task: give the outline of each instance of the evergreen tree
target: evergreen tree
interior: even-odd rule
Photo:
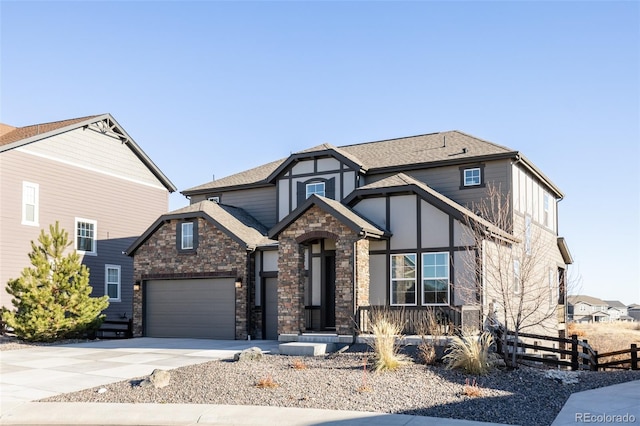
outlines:
[[[92,288],[89,284],[89,269],[81,263],[80,256],[74,251],[65,255],[64,251],[71,245],[66,231],[57,223],[49,226],[49,235],[42,229],[38,240],[39,244],[31,241],[32,251],[29,255],[31,266],[24,269],[20,278],[8,280],[7,292],[13,296],[12,303],[17,310],[13,311],[3,308],[2,319],[8,327],[12,327],[19,338],[29,341],[50,341],[82,335],[97,330],[106,316],[101,312],[108,307],[108,296],[95,298],[90,296]]]

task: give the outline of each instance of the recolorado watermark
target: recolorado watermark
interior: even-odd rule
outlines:
[[[632,423],[636,423],[636,417],[632,414],[617,414],[613,415],[603,414],[598,414],[585,412],[583,413],[575,413],[575,423],[600,423],[604,424],[608,423],[613,424]]]

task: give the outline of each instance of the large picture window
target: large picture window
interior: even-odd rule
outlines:
[[[79,218],[75,218],[76,228],[76,250],[85,253],[83,254],[97,255],[97,244],[96,240],[97,230],[97,221]]]
[[[399,254],[397,255],[391,255],[391,305],[416,305],[416,254]]]
[[[425,305],[449,305],[449,284],[450,280],[449,267],[449,254],[445,252],[439,253],[424,253],[422,256],[422,281],[423,285],[422,292],[422,303]]]

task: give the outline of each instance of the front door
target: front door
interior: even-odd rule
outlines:
[[[321,285],[321,292],[322,296],[321,305],[321,321],[322,329],[335,329],[335,264],[335,251],[325,251],[324,253],[322,265],[323,265]]]

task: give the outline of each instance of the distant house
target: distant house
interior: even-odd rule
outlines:
[[[635,321],[640,321],[640,304],[632,304],[627,307],[627,312],[628,316],[632,318]]]
[[[158,337],[259,338],[294,338],[302,333],[317,332],[351,336],[358,331],[371,307],[384,307],[418,317],[430,309],[437,309],[447,321],[479,323],[495,296],[482,291],[483,275],[476,268],[492,268],[488,261],[491,251],[500,245],[515,250],[529,246],[531,233],[540,234],[545,256],[536,264],[538,307],[553,313],[550,326],[562,334],[565,325],[566,271],[572,260],[565,240],[558,236],[558,204],[564,194],[522,153],[458,131],[452,131],[344,146],[318,145],[264,165],[183,191],[192,205],[159,216],[127,251],[134,259],[136,287],[134,306],[135,334]],[[489,184],[499,187],[509,202],[510,229],[502,229],[472,210],[473,203],[484,199]],[[508,266],[511,289],[507,297],[519,297],[519,259],[513,259]],[[470,226],[481,231],[484,239],[481,245],[469,237]]]
[[[2,196],[2,214],[0,218],[0,305],[11,308],[10,296],[5,292],[7,280],[20,276],[22,269],[30,265],[28,255],[31,250],[30,241],[36,241],[42,228],[48,233],[49,225],[59,221],[61,227],[68,232],[74,248],[82,257],[82,262],[90,269],[90,281],[94,296],[109,295],[110,305],[106,312],[109,319],[131,318],[133,290],[133,260],[123,253],[157,216],[167,210],[169,193],[177,190],[171,182],[109,113],[55,122],[19,127],[0,125],[0,192]]]
[[[579,322],[602,322],[625,321],[632,321],[635,319],[629,315],[627,307],[622,302],[614,300],[605,301],[597,298],[585,295],[570,295],[568,298],[569,320]]]

